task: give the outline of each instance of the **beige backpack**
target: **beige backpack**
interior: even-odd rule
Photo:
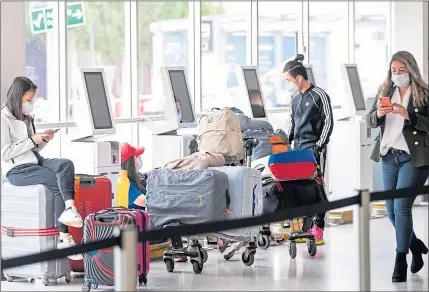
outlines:
[[[244,145],[240,126],[240,122],[237,116],[229,109],[222,109],[224,110],[214,112],[204,116],[200,120],[198,127],[199,134],[197,139],[199,152],[217,153],[227,157],[234,157],[238,160],[244,159]]]

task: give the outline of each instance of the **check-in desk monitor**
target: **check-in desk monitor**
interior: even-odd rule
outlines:
[[[242,66],[242,70],[245,83],[246,89],[250,103],[252,118],[256,119],[260,119],[267,120],[267,113],[261,88],[256,66]]]

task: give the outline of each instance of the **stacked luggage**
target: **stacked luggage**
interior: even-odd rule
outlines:
[[[285,210],[289,208],[298,207],[316,204],[322,201],[325,196],[324,192],[323,179],[318,167],[312,150],[298,150],[270,155],[266,161],[266,165],[264,168],[258,167],[259,170],[265,172],[263,179],[263,188],[264,198],[262,202],[263,213],[268,213]],[[306,234],[306,228],[297,231],[293,231],[288,238],[289,251],[291,258],[295,258],[297,254],[296,241],[306,239],[309,254],[314,257],[317,252],[317,247],[313,234]],[[269,226],[265,226],[258,238],[258,246],[264,249],[269,248],[269,241],[268,237],[270,234]],[[295,218],[305,220],[305,218]]]
[[[199,136],[190,146],[198,149],[200,153],[221,154],[224,158],[226,166],[210,167],[198,170],[192,169],[158,169],[149,173],[147,198],[150,223],[150,228],[161,228],[169,226],[174,226],[240,218],[260,215],[262,211],[262,192],[261,173],[251,168],[251,157],[253,148],[258,144],[256,139],[243,139],[239,119],[229,110],[224,109],[201,118],[199,126]],[[199,242],[199,236],[188,239],[188,246],[183,248],[181,238],[172,238],[172,247],[164,253],[164,261],[168,272],[174,271],[174,258],[186,256],[190,258],[195,273],[201,273],[204,264],[207,260],[207,254]],[[225,231],[213,234],[204,234],[204,236],[215,237],[240,243],[246,246],[241,258],[243,263],[248,266],[253,265],[256,248],[256,239],[260,230],[259,226],[241,229]]]

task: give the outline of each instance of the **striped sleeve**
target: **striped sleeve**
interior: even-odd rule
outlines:
[[[321,135],[319,139],[316,143],[317,146],[324,149],[329,141],[331,135],[333,130],[333,118],[332,109],[330,101],[330,98],[326,92],[320,88],[315,87],[311,90],[319,96],[321,103],[322,130]]]

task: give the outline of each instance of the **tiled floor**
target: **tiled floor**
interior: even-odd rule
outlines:
[[[200,275],[194,274],[190,263],[176,263],[175,272],[171,274],[167,273],[162,262],[152,263],[147,286],[138,289],[145,291],[172,291],[176,290],[191,291],[232,291],[236,290],[247,291],[289,291],[330,290],[355,291],[359,289],[358,250],[358,240],[356,230],[353,224],[327,228],[325,235],[328,244],[319,248],[317,256],[312,258],[308,255],[305,244],[299,245],[298,254],[296,260],[291,260],[286,245],[270,247],[267,251],[257,250],[255,264],[251,267],[246,267],[241,263],[239,254],[235,256],[230,262],[226,262],[220,255],[218,251],[209,251],[209,259]],[[395,240],[392,227],[386,218],[371,220],[371,286],[373,291],[428,291],[428,256],[424,257],[426,265],[418,275],[408,274],[408,282],[397,284],[391,283],[391,278],[395,253]],[[1,291],[80,291],[83,281],[82,276],[75,275],[72,284],[65,284],[62,280],[58,286],[44,287],[40,282],[30,283],[15,283],[2,282]],[[418,236],[428,243],[428,207],[419,207],[414,209],[414,215],[415,229]],[[95,291],[113,291],[112,287],[101,287]]]

